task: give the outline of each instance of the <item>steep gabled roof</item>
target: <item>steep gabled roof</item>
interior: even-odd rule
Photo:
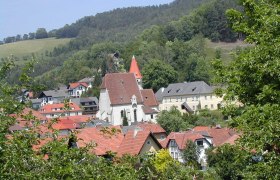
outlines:
[[[87,128],[79,130],[78,131],[77,137],[78,141],[77,144],[79,148],[81,147],[85,147],[87,144],[92,143],[96,143],[96,147],[94,147],[91,151],[97,155],[105,155],[107,151],[117,152],[120,146],[120,145],[124,138],[123,134],[120,132],[115,133],[114,135],[110,135],[105,133],[101,131],[101,128],[94,127],[92,128]],[[111,129],[114,128],[119,129],[119,127],[113,127],[113,126],[109,128]]]
[[[134,55],[133,55],[130,67],[129,73],[134,73],[136,78],[139,79],[143,78],[142,77],[141,73],[139,69],[137,61]]]
[[[156,140],[150,131],[146,130],[138,129],[140,130],[135,129],[133,130],[128,130],[122,142],[118,151],[118,155],[121,156],[125,154],[136,155],[138,155],[141,151],[141,150],[145,143],[148,138],[150,136],[161,149],[161,144]]]
[[[107,89],[109,95],[110,101],[112,105],[129,104],[131,104],[131,99],[134,94],[136,97],[137,103],[143,103],[143,101],[137,82],[133,73],[112,73],[110,74],[106,74],[103,79],[103,81],[101,87],[103,89]]]
[[[185,148],[186,144],[187,141],[190,140],[194,142],[197,140],[201,139],[205,139],[202,135],[196,132],[190,131],[187,131],[183,132],[171,132],[168,136],[163,144],[164,147],[167,147],[170,141],[171,140],[175,140],[175,141],[177,144],[179,149],[181,150]]]
[[[75,129],[81,127],[72,120],[68,119],[59,119],[58,122],[52,125],[53,129],[58,130],[62,130]]]
[[[198,127],[194,127],[193,130],[194,131],[201,134],[201,135],[206,136],[204,135],[212,137],[213,145],[214,146],[219,146],[225,143],[226,142],[233,143],[237,138],[238,137],[237,132],[232,129],[226,128],[215,127],[201,126],[196,126]]]
[[[88,86],[88,84],[84,82],[76,82],[74,83],[70,83],[68,87],[68,89],[71,89],[69,90],[77,88],[79,86],[84,86],[86,89]]]
[[[154,106],[158,106],[158,102],[157,101],[154,93],[152,89],[143,89],[141,90],[140,90],[144,103],[145,106],[153,107]]]

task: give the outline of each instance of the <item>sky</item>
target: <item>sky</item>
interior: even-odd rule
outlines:
[[[93,15],[118,8],[136,6],[143,6],[165,4],[172,2],[174,0],[0,0],[0,40],[6,37],[11,36],[15,36],[18,34],[22,35],[31,32],[35,32],[39,28],[46,28],[47,31],[58,28],[62,27],[66,24],[70,24],[83,17]]]

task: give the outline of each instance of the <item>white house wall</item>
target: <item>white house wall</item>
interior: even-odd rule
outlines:
[[[111,108],[110,104],[111,104],[108,92],[106,89],[101,89],[100,93],[99,106],[99,113],[98,111],[97,117],[103,120],[106,120],[104,119],[109,118],[109,116],[111,113]]]
[[[170,110],[172,106],[178,107],[176,108],[182,112],[185,112],[185,110],[182,110],[181,106],[185,101],[193,111],[195,111],[199,110],[199,103],[201,107],[201,109],[205,109],[214,110],[218,109],[218,104],[220,104],[221,103],[223,99],[212,94],[202,94],[200,95],[193,95],[181,96],[163,97],[163,99],[159,106],[159,109],[160,111],[165,110]]]

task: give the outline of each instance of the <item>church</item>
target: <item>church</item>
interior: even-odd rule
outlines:
[[[113,125],[127,125],[135,124],[138,122],[152,122],[156,123],[156,117],[158,113],[158,103],[152,89],[142,89],[142,76],[138,66],[136,58],[133,55],[132,59],[130,69],[128,73],[109,73],[104,76],[102,81],[100,94],[99,107],[99,112],[97,113],[97,117],[102,120],[106,121]]]

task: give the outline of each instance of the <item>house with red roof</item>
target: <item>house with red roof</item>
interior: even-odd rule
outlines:
[[[71,97],[75,97],[79,98],[82,94],[86,92],[88,88],[88,84],[84,82],[73,82],[75,83],[70,83],[67,88],[68,90],[68,92]]]
[[[53,118],[61,116],[73,116],[82,115],[83,110],[76,104],[72,102],[69,103],[69,109],[65,108],[65,104],[63,103],[51,104],[47,104],[44,106],[40,108],[40,113],[48,118]]]
[[[154,136],[151,131],[142,129],[140,128],[135,128],[137,129],[130,130],[126,133],[122,142],[119,149],[118,150],[117,155],[120,156],[127,154],[132,155],[140,155],[144,154],[148,152],[155,152],[161,149],[162,147],[161,145]]]
[[[152,122],[156,122],[156,117],[158,113],[158,104],[154,94],[151,89],[144,89],[140,88],[139,82],[142,82],[136,79],[142,79],[137,63],[132,63],[132,66],[137,66],[137,68],[131,67],[131,71],[134,70],[137,72],[123,73],[110,73],[105,75],[102,82],[101,87],[99,105],[99,111],[97,115],[101,120],[105,120],[113,125],[122,125],[124,119],[127,119],[129,125],[139,122],[146,122],[150,121]],[[132,60],[136,61],[134,57]]]
[[[171,157],[179,161],[180,162],[184,163],[185,161],[183,157],[183,151],[186,147],[186,144],[188,140],[192,141],[193,142],[197,145],[197,148],[198,162],[202,164],[203,166],[206,162],[206,157],[205,150],[213,145],[208,141],[204,136],[199,133],[198,133],[191,130],[190,131],[180,132],[172,132],[170,133],[165,141],[163,146],[168,149],[169,153],[170,153]]]

